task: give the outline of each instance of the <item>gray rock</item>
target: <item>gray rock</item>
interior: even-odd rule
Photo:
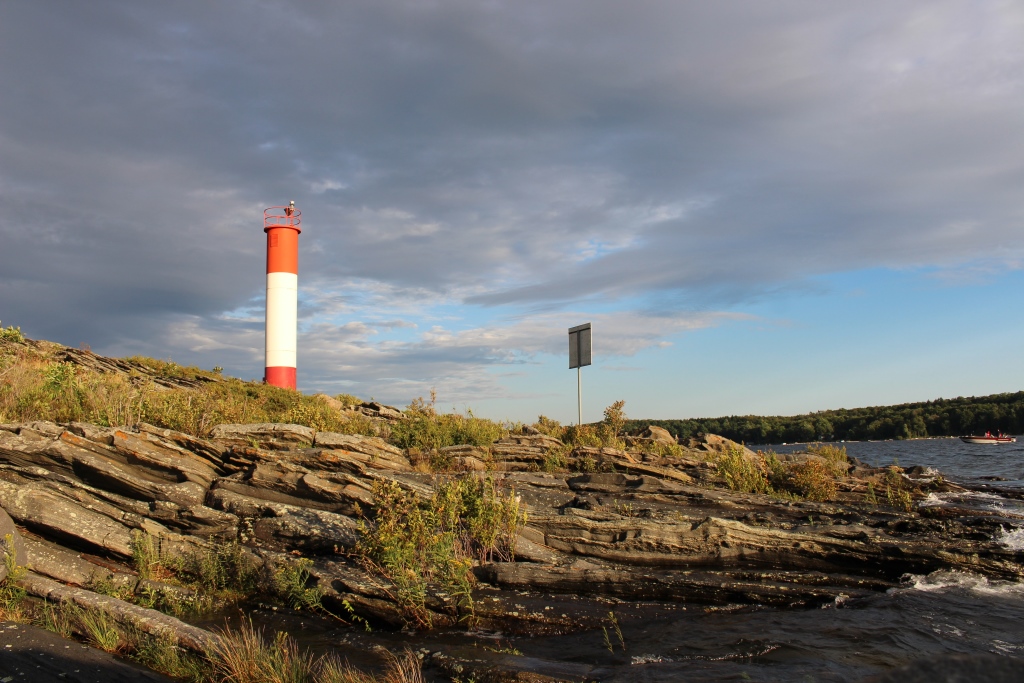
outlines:
[[[280,551],[298,549],[320,553],[332,553],[344,548],[351,548],[358,542],[360,535],[356,521],[350,517],[326,511],[271,501],[237,493],[226,488],[219,487],[210,492],[209,499],[211,506],[230,512],[242,518],[251,530],[252,540],[262,547]]]
[[[641,438],[645,438],[657,443],[676,446],[677,442],[674,436],[666,429],[653,425],[649,425],[640,435]]]
[[[402,471],[408,471],[412,469],[408,459],[402,450],[397,448],[377,437],[326,432],[318,432],[315,437],[314,446],[325,451],[319,454],[318,462],[312,463],[329,468],[338,457],[346,457],[363,465],[377,469],[388,469]]]
[[[124,588],[133,592],[138,581],[138,577],[132,573],[113,569],[114,565],[108,562],[101,566],[91,561],[81,554],[67,549],[54,543],[37,538],[27,537],[25,541],[27,560],[27,566],[36,573],[67,584],[84,587],[90,587],[100,583],[108,583],[117,588]]]
[[[314,430],[302,425],[278,423],[262,423],[258,424],[227,424],[214,427],[210,435],[211,440],[227,446],[251,446],[276,450],[284,450],[312,445],[314,441]]]
[[[178,645],[203,654],[215,641],[216,636],[205,630],[188,624],[156,610],[140,607],[112,597],[95,593],[84,589],[65,586],[52,580],[30,572],[17,583],[30,594],[55,603],[69,603],[88,610],[96,610],[109,615],[119,623],[137,628],[144,633],[163,638],[169,638]]]

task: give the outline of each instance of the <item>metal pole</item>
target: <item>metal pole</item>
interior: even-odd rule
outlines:
[[[582,409],[581,386],[581,369],[578,365],[577,369],[578,391],[578,424],[582,426]]]

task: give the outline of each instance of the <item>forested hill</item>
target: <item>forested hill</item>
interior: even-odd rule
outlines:
[[[626,431],[638,432],[648,425],[656,425],[668,429],[674,436],[686,438],[703,433],[718,434],[737,441],[758,444],[835,440],[897,439],[935,436],[956,436],[1000,430],[1005,433],[1024,434],[1024,391],[979,397],[961,397],[900,405],[832,410],[793,416],[734,416],[711,418],[668,420],[630,420]]]

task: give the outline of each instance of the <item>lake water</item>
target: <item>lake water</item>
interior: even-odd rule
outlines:
[[[304,643],[320,651],[332,649],[358,663],[373,648],[395,651],[404,647],[432,650],[451,648],[513,648],[522,653],[523,668],[552,672],[552,667],[589,665],[593,679],[610,682],[729,681],[857,681],[918,659],[941,654],[991,653],[1024,658],[1024,584],[993,581],[960,572],[938,572],[925,576],[907,575],[901,587],[860,600],[821,609],[789,610],[744,607],[733,610],[707,610],[699,606],[680,605],[657,616],[622,621],[622,644],[613,636],[611,653],[601,630],[551,637],[508,637],[494,633],[438,632],[426,634],[366,633],[345,629],[307,631]],[[957,504],[995,507],[1024,524],[1024,502],[1013,494],[1024,495],[1024,445],[970,446],[955,439],[844,443],[849,454],[869,464],[934,467],[952,480],[981,487],[1004,488],[1009,495],[977,492],[962,496]],[[998,540],[1024,554],[1024,532],[1007,527]],[[783,452],[803,450],[805,445],[761,447]],[[280,624],[297,636],[296,627]]]
[[[942,438],[895,441],[872,441],[838,442],[833,445],[845,447],[848,454],[870,465],[885,466],[897,462],[902,468],[918,465],[936,468],[952,481],[975,485],[992,485],[1002,487],[1024,488],[1024,437],[1019,437],[1016,443],[992,445],[967,444],[956,438]],[[788,453],[806,450],[808,444],[788,444],[784,445],[748,445],[751,449],[772,450],[778,453]],[[992,480],[995,476],[1005,481]]]

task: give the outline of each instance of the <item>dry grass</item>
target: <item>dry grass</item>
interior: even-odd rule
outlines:
[[[391,654],[382,676],[359,671],[333,654],[318,658],[307,651],[301,651],[295,640],[285,633],[277,633],[271,641],[249,622],[245,622],[237,629],[225,628],[207,656],[211,670],[211,680],[235,683],[424,683],[419,659],[408,650],[398,655]]]
[[[8,334],[0,339],[0,422],[24,422],[46,420],[58,422],[85,421],[104,426],[132,425],[141,421],[203,437],[216,424],[233,423],[285,422],[305,425],[319,431],[381,435],[377,423],[365,417],[344,415],[321,396],[311,396],[261,383],[221,377],[220,373],[142,357],[127,359],[150,372],[169,378],[208,379],[200,388],[165,388],[155,383],[150,375],[132,370],[131,374],[101,373],[59,359],[63,346],[43,344],[27,344]],[[342,395],[339,399],[343,405],[353,405],[354,397]]]

